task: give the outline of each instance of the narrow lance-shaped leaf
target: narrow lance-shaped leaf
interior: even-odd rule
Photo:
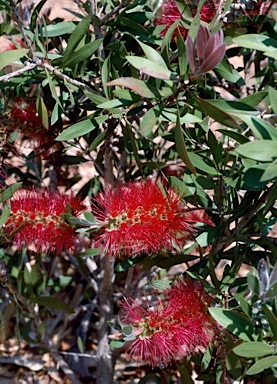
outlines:
[[[142,73],[155,78],[167,80],[177,80],[178,76],[177,74],[172,72],[168,69],[161,65],[144,58],[132,56],[126,56],[126,58],[130,63],[132,65]]]
[[[21,182],[17,182],[19,183],[16,183],[7,188],[1,193],[0,198],[0,203],[2,203],[6,201],[11,198],[16,191],[21,187],[23,183]]]
[[[277,367],[277,356],[271,356],[264,358],[256,362],[253,366],[249,368],[246,372],[247,375],[255,375],[259,373],[264,371],[266,369],[270,368]]]
[[[262,357],[263,356],[274,354],[274,348],[271,346],[267,344],[260,342],[246,342],[248,343],[243,343],[235,347],[233,350],[238,356],[240,356],[248,358]]]
[[[8,204],[5,204],[2,210],[2,213],[0,217],[0,227],[4,225],[8,219],[10,214],[10,208]]]
[[[259,140],[255,141],[252,141],[241,145],[236,148],[235,152],[236,152],[242,156],[248,158],[258,161],[265,162],[270,162],[276,159],[277,157],[277,140]]]
[[[141,80],[135,78],[129,77],[120,77],[122,78],[115,79],[103,85],[106,86],[122,86],[131,89],[137,93],[141,96],[147,98],[155,98],[158,92],[152,87]]]
[[[149,60],[152,62],[154,62],[166,68],[167,68],[166,64],[164,60],[158,51],[142,42],[140,40],[136,39],[136,40],[141,47],[145,54],[148,60]]]
[[[277,40],[271,38],[265,35],[259,34],[247,34],[233,38],[233,42],[238,45],[246,48],[258,50],[263,52],[268,56],[277,59]]]
[[[193,101],[195,102],[195,106],[200,110],[207,115],[211,117],[216,121],[224,125],[228,126],[232,128],[239,129],[239,125],[234,119],[231,115],[225,112],[208,101],[203,99],[196,96]]]
[[[181,126],[180,121],[179,109],[178,111],[177,109],[177,120],[175,130],[175,142],[177,151],[180,157],[184,162],[185,164],[190,170],[195,176],[196,174],[196,170],[189,157],[185,143]]]
[[[61,141],[71,140],[71,139],[79,137],[84,135],[91,131],[97,127],[105,121],[109,116],[108,115],[104,115],[89,120],[85,120],[77,123],[71,126],[62,132],[56,139],[56,140]]]
[[[102,39],[99,39],[87,44],[76,51],[67,58],[67,60],[64,60],[60,67],[63,68],[63,67],[72,66],[89,58],[98,48],[102,42]]]
[[[216,321],[226,329],[241,339],[245,341],[256,341],[258,338],[258,334],[254,327],[248,320],[239,314],[229,310],[221,308],[209,308],[209,311]]]
[[[274,87],[270,87],[268,88],[269,92],[269,97],[272,108],[275,114],[277,114],[277,93],[276,89],[272,88]]]
[[[28,49],[19,49],[17,50],[11,50],[3,52],[0,53],[0,67],[4,67],[20,59],[25,56],[26,56],[29,51]]]
[[[77,46],[83,37],[87,34],[91,20],[91,15],[88,15],[80,21],[73,32],[68,40],[66,49],[65,49],[63,57],[63,63],[65,62]]]

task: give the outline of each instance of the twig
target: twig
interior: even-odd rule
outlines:
[[[88,85],[83,83],[68,76],[64,74],[55,68],[51,65],[47,63],[36,57],[34,60],[37,65],[38,66],[43,68],[47,70],[53,74],[57,77],[67,81],[67,82],[80,88],[83,88],[94,94],[98,94],[93,88]]]
[[[101,26],[115,14],[120,10],[128,5],[133,0],[126,0],[124,1],[108,13],[101,19],[98,25],[99,27]]]
[[[90,6],[91,21],[94,29],[94,33],[96,38],[98,39],[102,39],[103,38],[103,34],[101,28],[98,23],[95,23],[94,21],[94,17],[96,17],[97,13],[97,1],[95,0],[89,0]],[[99,57],[103,60],[105,59],[105,55],[103,43],[101,43],[98,48],[98,53]]]
[[[53,358],[57,364],[64,373],[71,381],[72,384],[81,384],[81,383],[78,379],[75,374],[70,368],[66,362],[63,358],[58,352],[51,350],[51,354]]]
[[[19,69],[15,71],[2,76],[0,76],[0,82],[9,82],[10,79],[17,76],[22,74],[30,70],[34,69],[37,65],[37,64],[29,62],[26,62],[24,67]]]

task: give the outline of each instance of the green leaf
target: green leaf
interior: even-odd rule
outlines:
[[[108,101],[107,99],[99,95],[88,92],[84,92],[84,93],[93,103],[97,105],[100,104],[104,103]]]
[[[147,98],[155,98],[157,94],[157,90],[153,87],[152,87],[141,80],[135,78],[129,77],[120,77],[122,78],[115,79],[103,85],[106,86],[122,86],[131,89],[141,96]]]
[[[245,83],[238,71],[233,68],[232,67],[226,57],[223,58],[223,59],[213,70],[219,77],[233,83],[237,83],[241,85],[244,85]]]
[[[21,187],[23,183],[22,182],[18,182],[7,188],[1,193],[0,198],[0,203],[3,203],[12,197],[15,192]]]
[[[87,211],[85,213],[84,211],[84,216],[88,222],[93,223],[95,223],[95,217],[91,212]]]
[[[271,330],[273,334],[273,340],[276,341],[277,341],[277,319],[273,312],[271,308],[270,310],[266,304],[263,304],[262,308],[264,313],[266,316],[270,325]]]
[[[128,336],[132,334],[133,332],[133,327],[130,325],[126,325],[124,326],[123,326],[122,331],[126,337],[127,336]]]
[[[179,109],[177,112],[177,120],[175,130],[175,141],[176,149],[180,157],[191,172],[195,175],[196,175],[196,171],[194,166],[189,157],[185,143],[181,126],[180,121]]]
[[[243,114],[237,114],[238,118],[249,126],[253,132],[255,136],[259,139],[268,139],[277,140],[277,131],[275,127],[273,126],[268,122],[263,119],[254,116],[250,116]]]
[[[140,41],[141,40],[136,39],[136,40],[141,47],[145,54],[148,60],[149,60],[152,62],[159,64],[159,65],[164,67],[167,68],[166,64],[164,60],[157,50],[147,45]]]
[[[267,344],[260,342],[246,342],[248,343],[243,343],[235,347],[233,350],[236,354],[242,357],[251,358],[262,357],[268,355],[274,354],[275,352],[274,348]]]
[[[277,283],[274,283],[274,284],[270,286],[268,290],[267,290],[265,294],[265,298],[272,298],[277,296]]]
[[[42,36],[45,37],[55,37],[60,36],[66,34],[72,34],[76,26],[74,23],[69,21],[70,22],[59,22],[55,24],[46,25],[48,26],[46,28],[42,28]]]
[[[157,63],[156,63],[144,58],[133,56],[126,56],[126,58],[132,66],[133,66],[140,71],[140,72],[152,77],[159,79],[170,80],[176,80],[178,79],[178,75],[172,72],[163,66]]]
[[[269,368],[277,367],[277,356],[269,356],[258,361],[251,367],[246,371],[246,375],[255,375]]]
[[[199,122],[199,124],[203,120],[198,117],[189,113],[186,113],[184,116],[180,117],[180,123],[182,124],[191,123],[193,124]],[[175,122],[177,121],[177,117],[176,114],[168,112],[167,112],[164,110],[163,110],[160,118],[161,118],[162,121],[166,121]]]
[[[249,95],[240,100],[243,103],[253,107],[257,107],[259,103],[263,101],[268,94],[268,92],[266,91],[261,91]]]
[[[257,141],[252,141],[241,145],[236,148],[235,151],[236,152],[243,157],[249,158],[258,161],[265,162],[269,162],[275,160],[277,157],[277,139],[276,141],[270,140],[255,140]]]
[[[259,34],[248,34],[244,35],[233,38],[233,42],[238,45],[242,47],[248,48],[252,50],[258,50],[264,52],[264,54],[277,60],[277,40],[272,39],[265,35]]]
[[[147,111],[147,112],[142,118],[140,125],[139,131],[143,136],[147,137],[151,134],[160,115],[161,111],[161,107],[159,106],[155,106]]]
[[[44,281],[42,273],[40,268],[38,264],[34,264],[31,268],[31,270],[30,272],[26,266],[25,265],[24,272],[24,280],[27,286],[29,286],[33,288],[36,287],[40,287],[39,293],[41,293],[44,287]]]
[[[84,345],[82,338],[78,335],[77,340],[77,344],[78,348],[81,353],[84,353],[85,350]]]
[[[205,114],[213,118],[215,121],[227,126],[238,129],[240,128],[238,124],[231,115],[230,115],[209,101],[202,99],[198,97],[194,97],[194,102],[196,107]]]
[[[45,296],[39,296],[41,297],[36,297],[28,299],[32,302],[35,303],[36,303],[41,306],[43,306],[55,309],[61,310],[69,314],[71,314],[75,312],[73,308],[61,301],[53,297]]]
[[[91,15],[88,15],[85,17],[79,22],[68,40],[66,49],[65,49],[63,57],[63,63],[67,60],[82,39],[88,32],[91,20]]]
[[[240,101],[217,100],[209,100],[209,102],[218,108],[227,113],[232,114],[235,116],[239,114],[248,115],[252,116],[259,115],[260,112],[256,109],[251,106],[244,103]]]
[[[106,129],[97,136],[91,144],[88,150],[88,152],[90,152],[97,148],[106,138],[111,132],[109,129]]]
[[[270,91],[268,92],[271,105],[273,110],[276,115],[277,113],[277,90],[272,87],[269,86],[268,90]]]
[[[189,189],[185,183],[178,178],[174,176],[170,176],[169,179],[170,186],[180,195],[185,196],[191,195],[191,193]]]
[[[33,32],[36,26],[38,17],[40,12],[42,8],[45,4],[47,0],[40,0],[38,4],[35,7],[32,13],[30,25],[30,30]]]
[[[229,130],[225,129],[219,129],[216,131],[220,132],[225,135],[237,141],[238,143],[243,144],[250,141],[247,137],[241,134],[234,131]]]
[[[160,290],[164,290],[170,287],[172,282],[169,280],[156,280],[149,284],[149,286],[155,289]]]
[[[61,141],[65,141],[82,136],[88,133],[99,126],[101,124],[109,117],[108,115],[104,115],[88,120],[84,120],[73,125],[63,131],[56,139],[56,140]]]
[[[128,269],[135,265],[136,265],[144,260],[147,257],[144,255],[140,255],[138,256],[134,256],[126,259],[121,262],[116,266],[115,270],[119,272],[123,272]]]
[[[266,182],[274,180],[277,178],[277,159],[268,165],[268,166],[265,170],[260,179],[260,182]]]
[[[99,248],[92,248],[90,249],[89,249],[79,255],[81,257],[92,257],[100,255],[102,252],[103,251]]]
[[[79,49],[73,53],[65,60],[64,60],[60,66],[60,68],[68,67],[69,66],[73,66],[78,63],[83,61],[91,56],[99,47],[102,42],[102,39],[98,39],[88,44],[87,44]]]
[[[110,342],[110,346],[114,348],[121,348],[124,344],[126,342],[118,340],[117,340],[113,340]]]
[[[257,277],[251,273],[248,273],[247,278],[247,282],[252,292],[258,296],[259,296],[259,281]]]
[[[5,204],[2,210],[2,213],[0,219],[0,227],[4,225],[7,221],[9,217],[10,213],[10,208],[8,204]]]
[[[245,341],[256,341],[259,335],[256,330],[250,322],[245,318],[238,313],[236,313],[233,311],[221,308],[209,308],[209,311],[215,320],[222,326],[226,329],[231,332],[236,336]]]
[[[190,153],[189,151],[188,155],[194,167],[204,172],[214,176],[218,175],[219,173],[215,168],[207,164],[202,158],[202,157],[194,153]]]
[[[20,59],[25,56],[26,56],[29,51],[28,49],[20,49],[16,50],[11,50],[3,52],[0,53],[0,66],[1,68],[6,66]]]
[[[39,115],[42,121],[43,126],[48,129],[49,125],[48,112],[45,104],[41,96],[38,96],[36,100],[36,107]]]

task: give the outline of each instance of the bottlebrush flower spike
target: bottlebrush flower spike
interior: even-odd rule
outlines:
[[[11,215],[5,225],[4,232],[7,237],[11,236],[15,233],[13,240],[19,249],[26,247],[37,252],[43,252],[47,253],[54,252],[59,256],[63,250],[68,250],[75,247],[77,242],[77,236],[74,231],[74,228],[68,224],[61,218],[61,214],[68,213],[67,208],[68,203],[72,207],[74,214],[77,215],[86,208],[77,197],[62,194],[57,191],[53,192],[48,190],[23,189],[16,192],[10,200]]]
[[[173,283],[171,287],[164,290],[158,298],[158,304],[152,307],[140,305],[138,301],[125,299],[122,304],[123,314],[120,318],[123,325],[123,333],[125,324],[132,326],[132,333],[125,338],[130,343],[127,352],[133,360],[151,365],[153,368],[157,366],[165,367],[174,359],[181,359],[191,354],[202,352],[209,346],[219,328],[215,322],[209,314],[207,307],[211,303],[211,299],[204,290],[202,282],[193,282],[190,278],[180,278]],[[124,340],[124,334],[120,337]]]
[[[220,62],[224,56],[226,49],[226,45],[223,41],[224,35],[221,29],[215,33],[211,35],[209,29],[201,25],[200,26],[196,38],[195,43],[193,43],[192,38],[188,35],[186,42],[186,49],[188,61],[192,72],[195,75],[199,75],[207,72],[211,70],[217,66]],[[198,58],[198,61],[195,59]]]
[[[21,134],[22,137],[29,140],[36,154],[41,153],[45,158],[49,153],[49,149],[55,145],[54,138],[55,140],[56,129],[55,125],[51,126],[49,130],[44,127],[41,119],[37,111],[34,99],[29,100],[21,97],[15,97],[12,101],[12,106],[10,114],[8,119],[5,123],[7,132],[10,133],[16,131]]]
[[[160,33],[160,36],[164,36],[172,24],[177,20],[182,18],[182,15],[176,5],[175,0],[166,0],[162,5],[159,11],[158,10],[158,15],[155,21],[155,25],[164,25],[165,29]],[[203,21],[208,23],[212,21],[216,13],[217,7],[217,2],[212,0],[208,0],[201,9],[200,14],[200,19]],[[185,1],[186,5],[187,5],[193,18],[196,14],[199,0],[195,0],[193,1]],[[188,31],[185,27],[179,26],[174,32],[172,36],[173,41],[178,35],[178,28],[183,38],[186,38]]]
[[[182,243],[194,234],[195,231],[192,224],[198,221],[195,215],[190,215],[185,205],[177,194],[169,187],[164,195],[157,182],[147,178],[146,182],[140,181],[117,185],[115,189],[108,189],[96,197],[93,212],[98,223],[100,222],[102,226],[96,242],[98,246],[102,245],[106,254],[114,256],[130,256],[144,252],[148,254],[164,249],[174,249],[174,243]]]

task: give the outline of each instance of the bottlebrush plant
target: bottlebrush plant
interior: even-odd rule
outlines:
[[[276,277],[277,120],[276,65],[276,1],[112,0],[108,2],[91,0],[59,2],[0,1],[2,39],[16,43],[8,52],[0,48],[1,168],[0,177],[1,231],[0,266],[0,345],[7,375],[18,381],[49,382],[54,376],[57,382],[109,384],[127,382],[154,383],[272,383],[276,381],[277,302]],[[7,379],[0,371],[0,382]]]

